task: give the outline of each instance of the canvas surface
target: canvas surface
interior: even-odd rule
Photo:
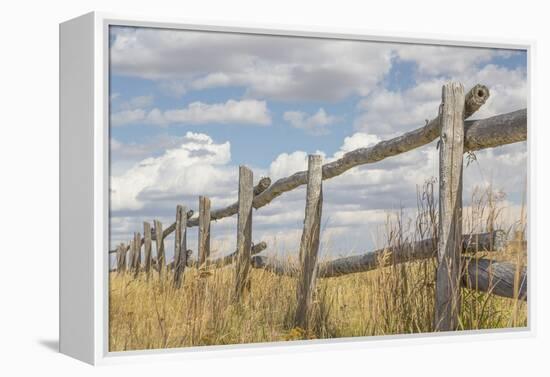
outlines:
[[[110,26],[110,210],[109,351],[353,337],[455,330],[527,327],[526,248],[527,145],[526,141],[527,51],[146,28]],[[442,105],[443,89],[450,81],[457,84]]]

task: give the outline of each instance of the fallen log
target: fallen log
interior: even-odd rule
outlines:
[[[467,288],[491,293],[499,296],[511,298],[517,298],[527,302],[527,271],[523,267],[519,273],[518,285],[516,292],[514,288],[516,265],[510,262],[494,261],[488,259],[474,258],[463,258],[462,261],[463,266],[462,285]]]
[[[351,273],[355,271],[359,272],[371,270],[382,266],[429,258],[437,256],[437,239],[427,239],[411,243],[405,243],[402,245],[377,250],[366,254],[341,258],[328,262],[322,263],[319,267],[319,276],[326,277],[333,277]],[[462,244],[462,252],[485,251],[494,251],[498,252],[503,251],[506,245],[506,233],[500,229],[492,232],[468,235],[463,235]]]
[[[462,257],[462,263],[468,267],[462,273],[461,285],[467,288],[490,293],[500,296],[510,298],[515,298],[514,293],[514,275],[516,268],[515,264],[508,262],[494,261],[482,258],[466,258]],[[262,256],[254,256],[252,259],[252,267],[264,269],[278,275],[293,277],[297,276],[298,270],[295,266],[276,260],[270,260]],[[352,268],[345,273],[341,269],[339,274],[332,274],[330,268],[320,271],[317,277],[324,278],[339,276],[352,273],[363,272],[375,269],[383,265],[377,264],[369,268],[364,264],[364,269]],[[520,274],[517,298],[527,302],[527,271],[523,269]],[[410,259],[417,260],[422,258]],[[402,263],[407,261],[397,262]]]
[[[360,255],[341,258],[319,264],[317,277],[322,278],[336,277],[354,273],[365,272],[386,266],[437,257],[437,243],[433,238],[412,243],[408,243],[400,246],[383,249]],[[493,268],[488,267],[491,261],[487,259],[474,259],[463,257],[463,263],[468,262],[468,278],[461,283],[469,288],[474,286],[472,278],[477,276],[477,288],[482,291],[490,291],[494,294],[505,297],[513,298],[514,265],[507,262],[492,262]],[[485,233],[473,236],[463,236],[463,251],[470,252],[474,249],[480,251],[492,251],[485,248],[491,244],[496,245],[494,249],[499,251],[503,250],[502,239],[502,231],[496,231],[491,233]],[[298,268],[291,263],[284,262],[263,256],[257,255],[252,257],[252,267],[267,270],[279,275],[284,275],[294,277],[298,276]],[[527,299],[526,290],[519,295],[519,299]],[[526,272],[524,271],[519,281],[526,281]],[[480,242],[474,247],[473,243],[476,239]],[[471,260],[477,260],[477,264],[472,263]],[[508,274],[511,269],[512,275]]]

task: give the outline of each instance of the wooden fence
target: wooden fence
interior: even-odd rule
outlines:
[[[250,268],[262,268],[277,274],[292,276],[297,279],[297,309],[295,317],[296,326],[308,329],[308,321],[316,279],[333,277],[380,268],[388,263],[393,264],[428,258],[437,258],[435,298],[434,329],[441,331],[457,329],[461,301],[460,286],[488,292],[505,297],[527,300],[527,269],[508,262],[498,262],[466,255],[472,250],[499,251],[506,246],[506,234],[500,231],[466,236],[462,234],[462,174],[464,153],[527,140],[527,113],[525,109],[484,119],[467,121],[489,98],[489,90],[484,85],[477,85],[465,94],[462,84],[453,82],[443,86],[439,114],[420,128],[367,148],[361,148],[348,152],[341,158],[323,165],[321,156],[309,155],[308,169],[278,180],[272,184],[269,178],[263,178],[253,187],[253,172],[243,165],[239,169],[238,201],[224,208],[211,210],[211,200],[205,196],[199,196],[199,215],[193,218],[193,212],[179,204],[176,209],[175,222],[164,229],[160,221],[154,220],[154,229],[148,222],[144,222],[143,237],[137,231],[128,245],[122,244],[108,253],[116,253],[116,271],[120,273],[129,272],[137,277],[142,270],[149,279],[152,268],[157,270],[161,278],[168,271],[172,271],[173,286],[177,288],[181,286],[186,267],[214,268],[235,264],[234,299],[239,303],[250,288]],[[437,239],[426,239],[355,256],[319,263],[318,254],[323,197],[322,181],[339,175],[356,166],[373,163],[417,148],[438,139],[439,153],[439,219]],[[307,185],[304,225],[299,250],[299,266],[294,266],[257,254],[266,248],[265,242],[252,243],[252,208],[260,209],[282,194],[302,185]],[[210,222],[237,214],[237,247],[235,252],[225,257],[214,259],[210,258]],[[198,225],[198,258],[193,260],[187,246],[187,229]],[[174,261],[166,265],[164,241],[173,232],[175,240]],[[156,256],[151,252],[154,240]],[[144,261],[140,260],[143,248]]]

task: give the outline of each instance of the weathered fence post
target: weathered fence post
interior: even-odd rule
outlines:
[[[254,195],[253,192],[253,172],[248,168],[244,166],[239,166],[238,215],[237,240],[237,253],[235,283],[235,299],[238,303],[241,299],[246,288],[249,288],[250,280],[249,273],[250,269],[251,247],[252,242],[251,238],[252,226],[252,203]]]
[[[134,242],[133,240],[134,250],[133,257],[132,266],[134,270],[134,278],[137,278],[138,276],[141,265],[141,236],[139,232],[135,233],[134,234]]]
[[[165,262],[164,239],[163,234],[162,223],[158,220],[154,220],[155,233],[156,243],[156,249],[158,269],[159,275],[159,279],[163,280],[162,279],[165,267]]]
[[[117,262],[117,273],[121,273],[125,271],[126,271],[126,258],[127,248],[125,244],[121,243],[117,248],[116,258]]]
[[[209,198],[205,196],[199,196],[199,228],[198,251],[198,267],[205,263],[210,254],[210,205],[211,203]]]
[[[438,240],[438,264],[436,276],[435,301],[435,314],[434,327],[436,331],[444,331],[455,330],[458,326],[458,316],[460,309],[460,255],[462,247],[462,184],[464,132],[464,106],[465,100],[463,84],[452,82],[443,86],[442,95],[442,104],[440,118],[441,126],[439,147],[440,151],[439,162],[439,217]]]
[[[144,222],[144,260],[145,258],[144,265],[144,269],[147,275],[147,278],[149,278],[151,269],[152,261],[152,243],[151,224],[148,222]]]
[[[181,288],[182,277],[187,261],[187,245],[186,240],[187,218],[187,208],[181,205],[177,205],[176,214],[175,242],[174,265],[174,288]]]
[[[297,307],[295,319],[295,326],[304,329],[308,329],[309,325],[309,318],[315,284],[317,268],[317,257],[319,245],[320,231],[320,225],[322,209],[322,157],[319,155],[310,155],[308,159],[307,186],[306,202],[304,226],[301,239],[299,255],[300,261],[300,268],[297,286]]]

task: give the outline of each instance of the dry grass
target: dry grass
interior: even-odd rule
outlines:
[[[394,265],[367,272],[352,274],[338,278],[318,279],[309,331],[292,327],[296,305],[295,279],[260,270],[251,270],[251,290],[240,305],[233,302],[234,271],[232,266],[201,273],[195,268],[186,268],[183,285],[179,290],[172,287],[172,276],[169,272],[161,280],[155,270],[149,278],[143,273],[135,280],[132,274],[110,273],[110,351],[267,342],[290,340],[433,332],[435,260],[424,260]],[[527,326],[527,303],[467,289],[462,289],[462,305],[459,318],[460,330],[506,328]],[[433,193],[433,182],[428,182],[418,197],[418,212],[414,220],[405,220],[401,213],[389,220],[384,232],[385,244],[392,245],[413,240],[437,236],[437,211]],[[476,232],[497,229],[506,229],[520,234],[525,229],[524,210],[519,220],[506,227],[498,221],[502,211],[498,207],[498,198],[477,191],[469,204],[471,209],[464,217],[464,232]],[[525,265],[525,249],[513,243],[508,251],[498,255],[487,254],[483,256],[513,261]]]
[[[161,282],[156,274],[148,281],[144,275],[135,280],[131,274],[118,275],[113,273],[110,280],[110,350],[114,351],[225,344],[251,343],[316,338],[328,338],[429,332],[433,330],[434,284],[434,262],[429,260],[387,267],[373,271],[320,280],[316,292],[312,330],[308,333],[292,327],[296,303],[294,279],[275,275],[263,270],[252,270],[251,291],[241,306],[232,303],[233,283],[233,271],[230,267],[214,270],[210,276],[200,278],[196,269],[187,269],[183,286],[180,290],[173,289],[169,275]],[[479,329],[502,328],[527,325],[527,305],[522,302],[463,289],[463,303],[460,318],[461,329]]]

